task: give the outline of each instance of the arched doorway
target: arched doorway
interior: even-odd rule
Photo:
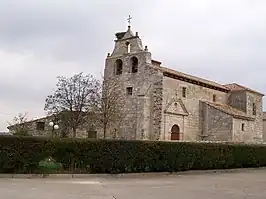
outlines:
[[[171,140],[180,140],[180,130],[179,126],[175,124],[175,125],[172,126],[171,131]]]

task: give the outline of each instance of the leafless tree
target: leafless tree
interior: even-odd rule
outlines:
[[[75,139],[76,135],[76,132],[79,127],[86,123],[88,119],[87,117],[88,113],[94,105],[98,99],[98,90],[100,86],[100,82],[91,75],[86,75],[82,73],[73,75],[72,77],[67,77],[59,76],[56,86],[57,87],[53,94],[48,96],[45,102],[45,106],[44,110],[45,110],[50,114],[54,114],[58,115],[62,125],[67,128],[71,130]]]
[[[126,116],[127,113],[124,102],[125,102],[125,91],[124,91],[120,81],[119,82],[117,78],[111,78],[107,80],[104,80],[99,90],[99,100],[97,100],[93,110],[95,121],[103,130],[104,138],[106,138],[106,134],[111,132],[109,131],[113,131],[117,134],[120,130],[121,125],[123,120]],[[118,135],[113,135],[114,138]]]
[[[27,113],[21,114],[23,113],[19,113],[18,115],[14,117],[12,122],[8,122],[9,126],[10,127],[8,127],[11,132],[13,132],[13,135],[26,136],[28,135],[29,129],[28,122]]]

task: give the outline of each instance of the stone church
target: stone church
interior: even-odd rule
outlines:
[[[143,47],[141,39],[137,32],[133,33],[129,25],[127,31],[123,32],[119,32],[115,34],[116,38],[113,52],[108,54],[105,65],[104,74],[105,81],[111,78],[117,78],[121,84],[121,88],[126,94],[125,105],[128,112],[123,122],[120,138],[124,139],[157,140],[175,140],[194,141],[199,140],[222,141],[245,142],[260,142],[263,138],[263,120],[262,99],[264,95],[261,93],[236,83],[226,84],[221,84],[177,71],[162,66],[161,62],[153,59],[152,55],[147,46]]]

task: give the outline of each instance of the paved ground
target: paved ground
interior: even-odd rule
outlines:
[[[184,199],[238,199],[266,199],[266,169],[262,169],[228,173],[217,173],[169,175],[147,176],[142,176],[106,177],[97,177],[82,179],[31,179],[16,179],[0,178],[0,198],[7,199],[94,199],[110,199],[114,198],[119,199],[171,199],[175,198]]]

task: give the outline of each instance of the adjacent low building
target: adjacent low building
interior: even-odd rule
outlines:
[[[9,131],[11,134],[15,134],[22,129],[27,135],[34,136],[55,137],[73,137],[73,132],[71,129],[67,129],[62,126],[61,127],[61,123],[54,114],[51,116],[47,116],[45,117],[32,120],[20,124],[12,125],[7,127]],[[87,123],[79,127],[76,131],[76,138],[97,138],[97,132],[96,130],[91,128],[91,126]],[[58,129],[54,127],[58,125]],[[51,127],[51,121],[53,125]]]

